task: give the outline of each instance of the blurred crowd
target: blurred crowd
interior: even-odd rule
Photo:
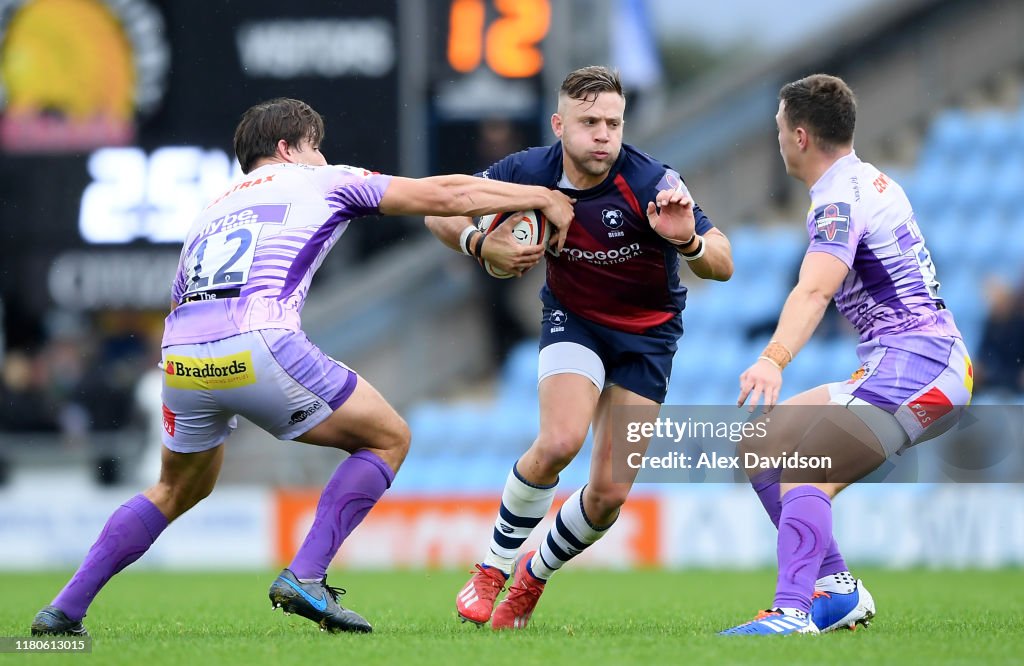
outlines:
[[[38,339],[29,340],[21,333],[5,336],[10,342],[0,360],[0,485],[8,478],[10,466],[24,459],[56,466],[85,462],[99,483],[120,482],[127,461],[133,459],[150,443],[143,435],[150,420],[136,393],[149,369],[155,369],[159,358],[159,315],[138,313],[106,313],[90,316],[60,310],[49,314],[38,328]],[[8,333],[27,323],[8,319],[3,324]]]
[[[0,432],[60,433],[68,442],[84,438],[92,431],[115,430],[131,424],[134,416],[132,395],[136,384],[145,369],[159,360],[159,348],[143,318],[132,315],[106,315],[98,322],[67,313],[55,313],[46,338],[33,345],[8,349],[4,352],[0,386]]]
[[[1020,280],[1015,286],[993,278],[987,283],[986,293],[988,304],[988,313],[983,326],[982,337],[974,360],[976,392],[1009,398],[1024,394],[1024,284]]]

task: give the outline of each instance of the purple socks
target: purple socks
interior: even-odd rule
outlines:
[[[297,577],[304,579],[321,579],[342,542],[360,522],[393,481],[394,473],[384,461],[369,451],[363,450],[357,452],[341,463],[322,493],[312,528],[290,567]],[[110,578],[141,557],[150,547],[168,524],[167,519],[149,499],[140,493],[125,503],[112,514],[78,570],[52,603],[74,621],[82,619],[94,598]]]
[[[325,576],[327,568],[343,542],[377,502],[394,479],[394,472],[380,457],[366,450],[359,450],[342,462],[324,488],[317,507],[313,524],[306,538],[289,567],[298,579],[319,580]]]
[[[810,485],[796,487],[788,492],[782,500],[782,510],[779,518],[777,554],[778,560],[778,575],[776,593],[773,608],[792,608],[810,613],[811,598],[822,561],[831,541],[832,517],[830,498],[820,490]]]
[[[111,516],[77,572],[52,603],[73,620],[80,620],[99,591],[111,577],[141,557],[150,547],[168,524],[167,519],[153,503],[140,493],[129,500],[115,511]]]
[[[782,504],[780,496],[780,485],[781,469],[768,469],[754,476],[750,481],[764,508],[775,526],[778,527],[782,508]],[[818,578],[846,571],[848,568],[841,554],[837,542],[832,537],[817,575]]]

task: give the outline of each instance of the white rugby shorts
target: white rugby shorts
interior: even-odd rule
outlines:
[[[355,388],[358,377],[355,372],[322,352],[301,332],[279,329],[267,329],[244,333],[217,341],[164,347],[162,360],[163,442],[168,449],[181,453],[194,453],[214,448],[225,440],[237,425],[236,415],[241,415],[283,441],[294,439],[323,421],[349,397]]]

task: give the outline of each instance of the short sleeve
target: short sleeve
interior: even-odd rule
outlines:
[[[808,229],[810,240],[808,252],[824,252],[835,256],[845,263],[848,267],[852,267],[858,244],[866,231],[865,225],[853,217],[851,205],[845,202],[833,202],[815,207],[809,216]]]
[[[661,178],[655,187],[651,197],[656,196],[657,192],[664,190],[672,190],[681,192],[693,199],[692,195],[679,173],[672,169],[666,167]],[[695,219],[695,233],[703,235],[710,231],[714,226],[709,217],[700,208],[694,200],[693,210]]]
[[[486,169],[473,175],[498,181],[507,182],[515,182],[516,165],[518,158],[518,154],[512,154],[491,165]]]
[[[380,202],[391,181],[392,176],[374,172],[364,168],[345,165],[333,165],[318,170],[318,174],[325,198],[328,202],[343,206],[360,215],[379,213]]]

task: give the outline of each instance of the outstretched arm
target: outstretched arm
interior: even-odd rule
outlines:
[[[465,175],[446,175],[415,179],[393,177],[379,204],[380,213],[392,215],[473,216],[496,212],[538,209],[555,225],[557,233],[555,244],[558,250],[562,249],[573,215],[572,200],[560,192],[539,186],[530,186]]]
[[[801,266],[798,283],[787,297],[773,338],[757,361],[740,376],[741,391],[737,403],[741,407],[749,396],[751,412],[762,397],[767,411],[776,404],[782,383],[782,370],[805,345],[820,322],[829,303],[844,281],[849,271],[848,265],[834,255],[822,252],[810,252],[805,257]]]

